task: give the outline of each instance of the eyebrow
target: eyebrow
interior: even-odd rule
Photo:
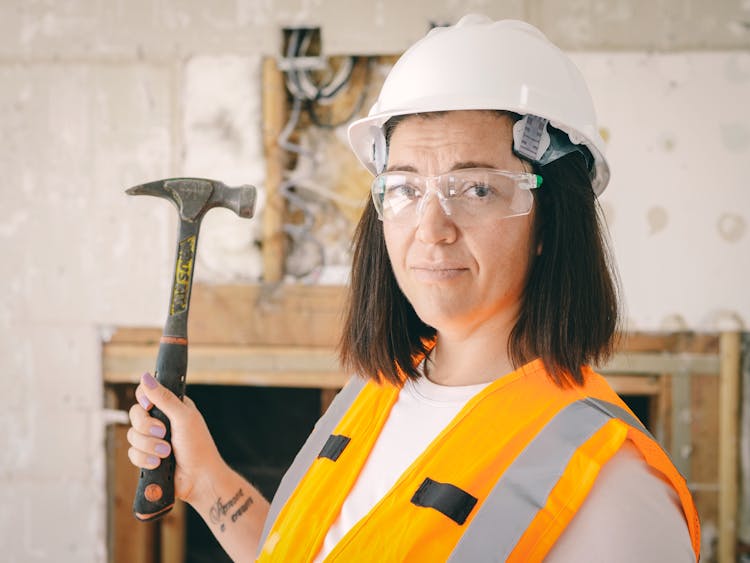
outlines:
[[[462,169],[477,168],[489,168],[493,169],[497,167],[491,164],[473,161],[461,161],[454,164],[448,171],[453,171]],[[395,165],[387,167],[386,171],[389,172],[395,171],[404,172],[409,172],[418,173],[417,169],[413,166],[409,165]]]

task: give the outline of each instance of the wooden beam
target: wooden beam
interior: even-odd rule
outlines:
[[[159,563],[185,563],[186,545],[187,512],[185,503],[177,498],[171,511],[160,520],[160,559]]]
[[[733,563],[736,559],[738,492],[738,475],[740,358],[741,336],[738,332],[722,333],[720,340],[721,369],[719,391],[719,494],[718,517],[719,522],[718,541],[718,563]]]
[[[265,151],[266,173],[265,187],[266,197],[263,213],[263,225],[262,250],[264,271],[263,278],[266,283],[277,283],[283,279],[285,250],[283,227],[285,202],[279,190],[283,177],[285,161],[285,151],[279,146],[278,139],[285,125],[287,111],[286,106],[287,95],[282,72],[277,67],[276,60],[270,56],[263,60],[262,80],[263,138]]]
[[[636,395],[657,396],[661,391],[660,377],[653,375],[626,375],[610,374],[604,376],[615,392],[621,395]]]
[[[138,470],[130,464],[127,454],[129,444],[126,438],[128,427],[122,424],[112,424],[107,427],[107,481],[108,487],[109,561],[113,563],[157,563],[156,548],[157,544],[158,522],[142,522],[137,520],[132,513],[132,506],[138,478]],[[110,387],[105,395],[108,408],[122,408],[123,402],[122,391],[115,391]]]
[[[277,286],[263,285],[215,285],[195,284],[192,291],[188,336],[190,345],[276,345],[322,347],[334,348],[339,341],[347,288],[336,286],[307,286],[287,284]],[[116,329],[105,345],[124,343],[133,344],[158,344],[162,329],[155,327],[124,327]]]
[[[335,388],[341,387],[349,378],[341,371],[335,349],[327,347],[264,345],[250,346],[202,345],[190,344],[188,382],[194,384],[250,385]],[[103,364],[106,383],[136,383],[141,373],[152,370],[158,348],[157,344],[130,344],[112,341],[104,346]],[[611,371],[605,375],[616,392],[623,394],[656,395],[661,391],[658,377],[659,370],[669,365],[661,354],[657,358],[657,365],[651,369],[646,369],[648,357],[654,354],[638,355],[634,362],[632,353],[615,356],[612,364],[621,368],[616,372]],[[637,376],[621,367],[638,365],[634,372]],[[703,369],[708,365],[705,358],[698,360]],[[682,357],[677,361],[683,365],[686,359]]]
[[[640,353],[636,352],[622,352],[617,354],[605,365],[593,368],[603,374],[611,373],[650,374],[671,374],[675,375],[696,373],[707,374],[718,374],[720,369],[720,361],[716,354],[651,352]]]
[[[233,285],[221,286],[197,285],[193,291],[189,328],[189,340],[191,344],[318,346],[335,347],[340,338],[346,289],[341,287],[288,285],[275,286],[257,286]]]
[[[190,346],[187,380],[190,384],[236,385],[327,388],[341,388],[349,378],[339,369],[335,351],[329,348],[311,348],[280,346],[194,346]],[[154,345],[126,344],[107,344],[104,349],[103,364],[106,383],[137,383],[142,372],[152,370],[158,347]]]

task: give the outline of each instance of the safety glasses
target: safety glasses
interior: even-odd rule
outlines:
[[[375,177],[371,185],[372,198],[379,217],[383,221],[395,222],[401,224],[416,224],[423,213],[430,195],[434,193],[442,210],[455,224],[463,226],[492,218],[506,218],[526,215],[531,211],[533,203],[532,190],[542,185],[542,177],[532,173],[519,173],[486,168],[471,168],[457,170],[434,176],[423,176],[416,173],[395,171],[385,172]]]

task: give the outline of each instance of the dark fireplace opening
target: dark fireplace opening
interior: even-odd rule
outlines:
[[[321,389],[310,389],[271,387],[223,386],[196,385],[188,387],[187,394],[196,404],[203,415],[222,456],[228,464],[262,492],[268,500],[272,498],[283,475],[308,436],[321,413]],[[200,516],[188,505],[186,519],[186,563],[216,563],[231,562]]]

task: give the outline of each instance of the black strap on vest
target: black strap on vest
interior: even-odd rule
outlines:
[[[426,477],[410,501],[417,506],[433,508],[450,518],[460,525],[464,523],[477,502],[477,498],[450,483],[441,483]]]
[[[351,440],[351,438],[346,436],[331,434],[320,452],[317,458],[328,458],[335,462]]]
[[[368,381],[367,379],[355,376],[351,378],[347,385],[335,398],[327,411],[318,422],[287,472],[284,476],[274,496],[272,504],[265,522],[258,548],[258,557],[273,525],[282,509],[292,494],[297,485],[309,469],[325,442]]]

